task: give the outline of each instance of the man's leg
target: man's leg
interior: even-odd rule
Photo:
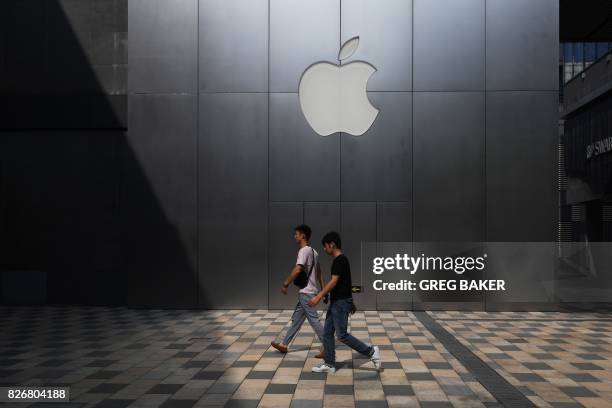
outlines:
[[[296,335],[303,323],[306,317],[300,300],[298,297],[298,301],[296,307],[292,316],[292,323],[286,334],[282,344],[287,347]]]
[[[328,309],[325,322],[323,336],[324,354],[325,358],[324,362],[319,366],[312,367],[312,372],[324,373],[322,372],[331,373],[336,373],[335,364],[335,360],[334,327],[332,313],[333,304],[331,304]]]
[[[335,364],[335,343],[334,334],[335,330],[334,325],[334,320],[332,316],[333,312],[332,311],[334,305],[331,303],[326,314],[326,318],[323,331],[324,360],[327,365],[334,366]]]
[[[360,353],[368,357],[371,357],[374,351],[373,347],[366,344],[353,336],[347,332],[349,314],[350,310],[350,303],[344,299],[342,300],[336,301],[337,305],[337,312],[333,315],[336,334],[338,340]]]
[[[305,315],[316,334],[322,344],[323,342],[323,326],[319,320],[319,317],[316,309],[308,304],[308,301],[315,295],[304,294],[300,294],[300,302],[304,311]]]

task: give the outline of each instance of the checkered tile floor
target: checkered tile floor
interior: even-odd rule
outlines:
[[[612,315],[593,314],[539,313],[490,313],[440,312],[432,314],[443,326],[479,357],[517,388],[539,407],[612,407]]]
[[[337,357],[340,368],[336,374],[316,374],[309,370],[321,361],[314,358],[320,345],[306,322],[287,355],[279,354],[268,344],[286,330],[292,311],[197,311],[133,310],[122,308],[45,308],[0,308],[0,385],[63,385],[71,387],[71,407],[82,406],[102,408],[143,407],[185,408],[211,406],[243,407],[498,407],[499,403],[458,360],[454,358],[410,312],[360,312],[351,318],[351,333],[381,347],[384,369],[377,373],[371,363],[343,345],[337,345]],[[612,315],[541,313],[476,313],[430,312],[436,320],[539,407],[612,407]],[[23,408],[28,403],[12,405]]]

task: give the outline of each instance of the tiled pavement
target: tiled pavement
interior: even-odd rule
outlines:
[[[351,318],[351,332],[358,337],[381,346],[384,369],[377,373],[370,362],[339,343],[337,357],[342,367],[333,375],[311,373],[310,368],[319,361],[313,358],[320,345],[306,322],[287,355],[280,355],[268,344],[285,330],[292,311],[203,311],[139,310],[120,308],[0,308],[0,384],[5,385],[70,385],[71,406],[93,406],[101,408],[145,407],[184,408],[209,406],[254,407],[494,407],[501,405],[458,360],[448,352],[411,312],[360,312]],[[612,315],[596,314],[430,312],[435,320],[539,407],[612,407]]]
[[[597,314],[531,313],[438,312],[432,313],[443,326],[479,357],[537,405],[547,407],[612,407],[612,315]]]

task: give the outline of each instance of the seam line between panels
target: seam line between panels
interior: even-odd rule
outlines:
[[[200,71],[199,66],[200,58],[199,36],[200,38],[200,0],[197,0],[197,9],[196,22],[197,26],[196,47],[196,104],[196,153],[195,151],[196,159],[196,238],[196,277],[197,289],[196,293],[197,307],[200,308],[200,207],[199,203],[200,191],[199,175],[200,171],[199,150],[199,136],[200,91],[199,87],[200,81],[199,75]]]
[[[483,235],[485,243],[487,240],[487,216],[488,212],[487,185],[487,101],[488,97],[487,90],[487,4],[486,0],[484,2],[484,116],[483,120],[484,122],[483,127],[484,125],[483,134],[484,132],[483,153],[484,158],[483,163],[483,176],[484,192],[483,196],[484,204],[484,220],[483,225],[484,231]],[[486,302],[487,297],[485,292],[483,292],[482,301],[483,310],[487,311]]]
[[[340,217],[340,234],[343,234],[342,224],[343,214],[342,204],[343,200],[342,191],[342,137],[343,133],[339,132],[339,186],[339,195],[340,209],[339,213]],[[342,46],[342,0],[339,0],[339,51]],[[339,61],[339,64],[342,65],[342,61]]]
[[[411,247],[413,246],[414,236],[414,210],[415,206],[414,197],[414,140],[415,136],[414,129],[414,123],[415,119],[414,114],[414,31],[414,14],[415,10],[414,3],[417,0],[412,0],[411,5],[412,10],[411,11],[411,92],[411,146],[411,204],[410,208],[411,216]],[[414,294],[411,292],[411,308],[414,312]]]
[[[269,310],[270,308],[270,275],[271,271],[270,252],[271,236],[270,232],[271,230],[270,225],[271,221],[270,212],[270,35],[271,27],[270,14],[271,0],[267,0],[268,11],[267,32],[267,111],[267,157],[266,176],[267,198],[266,208],[267,212],[267,238],[266,255],[267,277],[267,304]]]

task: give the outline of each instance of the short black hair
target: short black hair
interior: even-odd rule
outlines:
[[[304,224],[302,224],[300,225],[295,227],[295,231],[297,231],[304,234],[307,241],[309,241],[312,233],[311,229],[308,225]]]
[[[325,234],[321,242],[324,247],[326,243],[327,244],[334,243],[336,247],[336,248],[341,249],[341,240],[340,236],[337,232],[333,231],[332,231]]]

